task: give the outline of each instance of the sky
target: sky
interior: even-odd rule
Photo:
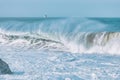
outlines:
[[[43,17],[46,13],[48,17],[120,17],[120,0],[0,0],[0,17]]]

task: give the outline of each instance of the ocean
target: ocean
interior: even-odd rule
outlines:
[[[88,18],[70,17],[72,18],[67,17],[35,18],[24,18],[20,17],[22,18],[0,18],[0,58],[8,64],[13,74],[0,75],[0,80],[120,80],[120,18]]]

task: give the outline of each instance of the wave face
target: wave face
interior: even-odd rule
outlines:
[[[120,54],[120,44],[119,46],[120,40],[120,30],[119,26],[120,20],[119,18],[1,18],[0,21],[0,46],[7,46],[20,49],[29,49],[46,50],[65,51],[75,53],[101,53],[116,54]]]

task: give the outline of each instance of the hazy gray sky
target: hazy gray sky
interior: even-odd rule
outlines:
[[[46,14],[51,17],[78,17],[76,16],[83,17],[120,17],[120,0],[0,0],[0,17],[41,17],[45,14]]]

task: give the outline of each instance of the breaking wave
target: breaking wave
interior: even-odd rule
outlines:
[[[80,19],[78,18],[74,19],[60,18],[56,18],[54,19],[49,19],[27,20],[23,19],[21,20],[17,19],[9,20],[0,20],[0,45],[5,46],[7,46],[16,48],[29,49],[46,50],[65,51],[75,53],[101,53],[116,54],[120,54],[120,36],[119,29],[118,27],[114,27],[96,20],[88,19]]]

